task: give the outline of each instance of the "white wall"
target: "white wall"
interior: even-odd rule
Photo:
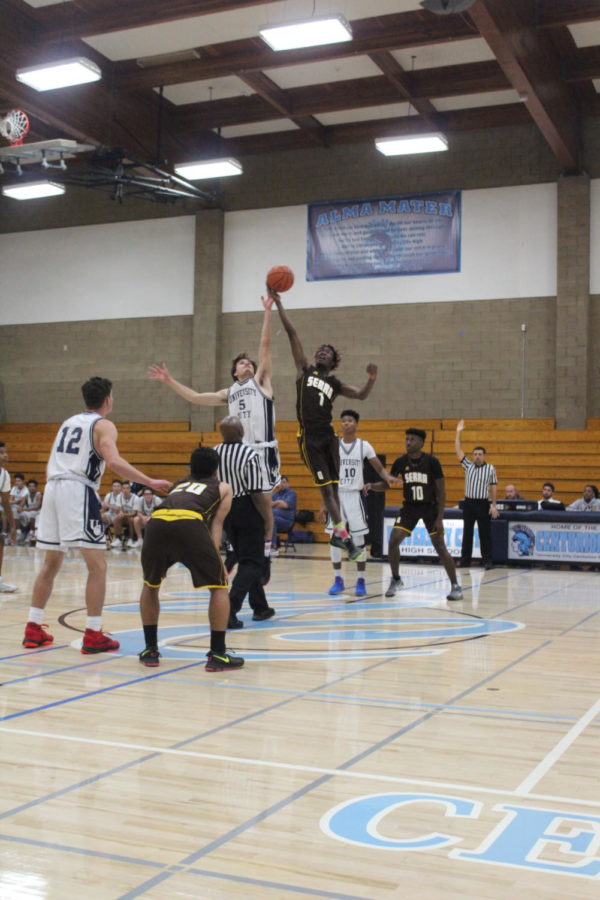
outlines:
[[[284,299],[288,308],[336,307],[421,302],[552,296],[556,295],[556,259],[557,193],[555,183],[462,192],[462,225],[461,272],[452,274],[387,277],[311,282],[306,282],[307,208],[303,206],[226,213],[225,234],[223,312],[246,311],[259,308],[266,273],[272,265],[288,264],[296,275],[296,285]]]
[[[183,216],[164,219],[48,230],[0,235],[0,325],[193,314],[195,234],[195,216]]]

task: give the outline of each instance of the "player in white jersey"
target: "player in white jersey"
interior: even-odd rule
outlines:
[[[239,354],[232,362],[231,374],[234,381],[233,386],[214,392],[199,393],[175,380],[170,374],[165,363],[151,365],[148,370],[149,377],[164,383],[184,399],[193,404],[209,406],[228,405],[229,414],[240,419],[244,428],[244,442],[250,444],[256,451],[261,461],[262,485],[261,494],[257,495],[257,505],[265,523],[265,560],[269,561],[273,526],[273,519],[271,498],[273,489],[280,481],[279,456],[274,432],[275,416],[272,381],[271,335],[272,331],[271,313],[273,302],[272,292],[267,288],[268,296],[261,298],[264,309],[264,316],[258,352],[258,365],[245,354]]]
[[[150,478],[121,458],[117,446],[117,431],[115,425],[104,417],[113,409],[112,384],[107,378],[93,377],[81,387],[87,411],[71,417],[62,424],[55,439],[47,468],[47,480],[38,527],[37,547],[45,551],[44,559],[35,583],[23,643],[24,647],[40,647],[53,642],[53,637],[43,627],[45,607],[52,592],[54,580],[61,567],[65,552],[70,548],[77,548],[83,556],[88,572],[85,596],[87,611],[86,627],[80,652],[87,654],[117,650],[120,644],[102,632],[101,627],[106,584],[106,561],[104,528],[100,512],[101,504],[97,492],[105,465],[123,477],[134,479],[162,492],[170,490],[170,482]]]
[[[363,472],[363,463],[367,459],[387,485],[398,483],[383,467],[370,443],[358,437],[356,432],[360,417],[358,412],[348,409],[341,412],[340,418],[342,435],[339,439],[340,453],[339,495],[341,515],[357,548],[361,549],[361,554],[356,561],[358,572],[355,594],[358,598],[367,595],[364,573],[366,569],[365,537],[369,530],[362,493],[364,485]],[[342,551],[338,548],[330,544],[330,552],[335,578],[328,594],[337,595],[345,591],[345,585],[341,572]],[[330,523],[327,530],[332,531]]]
[[[8,542],[12,544],[16,543],[16,523],[13,514],[10,501],[10,492],[11,486],[9,473],[4,467],[8,461],[8,452],[4,442],[0,442],[0,498],[8,528]],[[4,581],[0,574],[0,593],[11,593],[17,590],[17,586]],[[0,572],[1,574],[4,549],[4,535],[0,535]]]

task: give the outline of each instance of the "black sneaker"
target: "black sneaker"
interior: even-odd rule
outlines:
[[[223,654],[217,654],[211,650],[207,654],[207,661],[204,670],[213,672],[240,668],[244,666],[245,660],[241,657],[234,657],[227,651]]]
[[[139,662],[148,667],[158,667],[161,655],[157,647],[146,647],[139,655]]]
[[[271,561],[270,556],[264,556],[262,564],[261,583],[264,586],[268,584],[270,580],[271,574]]]
[[[231,614],[229,618],[227,626],[228,629],[239,629],[244,627],[244,622],[238,618],[235,614]]]
[[[254,621],[264,621],[269,619],[275,615],[275,610],[270,607],[266,608],[266,609],[254,612],[252,619]]]

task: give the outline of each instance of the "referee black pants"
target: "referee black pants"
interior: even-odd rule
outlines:
[[[231,612],[232,617],[240,611],[246,594],[248,594],[250,607],[256,612],[262,612],[268,608],[268,604],[261,580],[264,552],[264,521],[248,495],[233,499],[231,509],[223,524],[238,561],[237,572],[229,591]]]
[[[484,564],[492,562],[491,532],[490,501],[482,499],[472,499],[466,498],[464,502],[463,511],[463,533],[461,555],[461,563],[471,564],[472,558],[472,553],[474,526],[477,522],[482,560]]]

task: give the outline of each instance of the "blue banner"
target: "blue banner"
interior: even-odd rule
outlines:
[[[461,192],[455,190],[426,194],[404,195],[331,203],[310,204],[308,208],[308,240],[307,281],[349,278],[460,272]]]

